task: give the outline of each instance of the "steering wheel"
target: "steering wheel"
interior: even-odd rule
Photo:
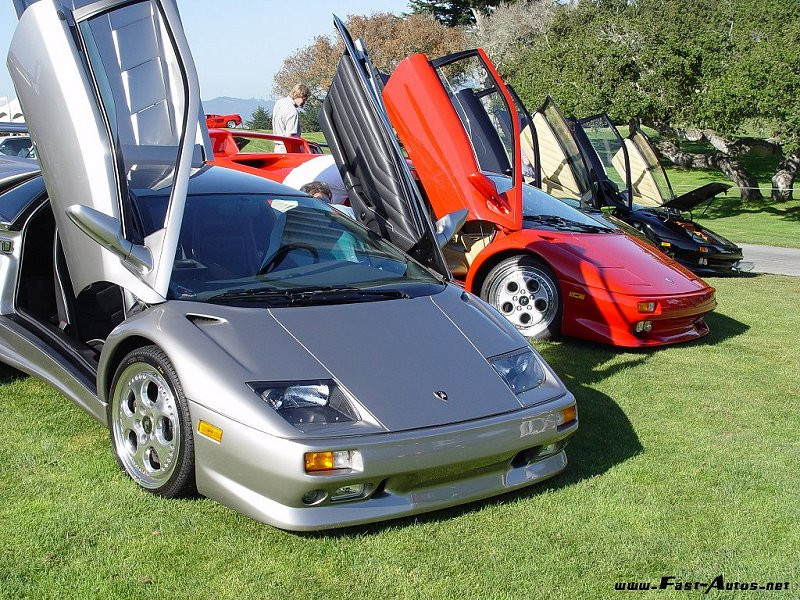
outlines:
[[[257,274],[262,275],[269,273],[278,265],[286,259],[289,253],[294,250],[298,250],[308,252],[311,257],[313,263],[319,262],[319,254],[316,248],[307,244],[301,243],[293,243],[281,247],[271,256],[266,259],[262,264]]]

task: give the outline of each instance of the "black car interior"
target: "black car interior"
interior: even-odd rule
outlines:
[[[76,296],[72,288],[63,251],[57,233],[52,210],[48,202],[44,202],[30,217],[25,229],[16,297],[16,308],[19,314],[27,318],[27,325],[36,327],[40,334],[58,337],[62,343],[66,342],[85,359],[95,366],[104,341],[113,329],[125,319],[125,311],[122,290],[119,286],[106,282],[98,282],[84,289]]]

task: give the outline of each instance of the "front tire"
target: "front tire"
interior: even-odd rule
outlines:
[[[107,412],[112,449],[119,465],[139,486],[152,493],[167,498],[180,497],[195,494],[194,446],[189,408],[176,372],[171,362],[161,349],[154,345],[135,349],[127,355],[117,369],[113,380]]]
[[[226,127],[230,129],[235,128],[237,125],[236,121],[232,120],[228,120],[226,124]]]
[[[557,279],[547,265],[533,256],[518,255],[503,260],[490,271],[481,288],[481,297],[492,305],[502,314],[525,336],[532,339],[547,339],[557,337],[560,331],[562,312],[561,296]]]

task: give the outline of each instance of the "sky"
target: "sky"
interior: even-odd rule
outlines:
[[[370,14],[374,12],[390,12],[398,14],[408,11],[408,0],[229,0],[225,2],[206,0],[177,0],[186,33],[198,71],[203,99],[227,96],[242,98],[272,98],[273,78],[286,56],[308,43],[317,35],[333,35],[332,14],[344,19],[351,14]],[[0,54],[2,61],[0,72],[0,97],[16,97],[5,63],[17,18],[10,0],[0,0]]]

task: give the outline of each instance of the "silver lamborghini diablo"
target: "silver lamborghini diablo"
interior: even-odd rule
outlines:
[[[109,430],[112,449],[122,470],[144,490],[169,498],[200,493],[261,521],[290,530],[314,530],[367,523],[455,505],[516,489],[555,475],[566,467],[565,443],[578,427],[574,397],[526,340],[494,309],[451,283],[440,247],[457,223],[457,214],[432,225],[399,149],[378,133],[385,114],[378,94],[358,78],[373,67],[348,38],[325,118],[336,140],[332,146],[362,225],[304,194],[265,179],[207,164],[209,147],[195,70],[174,0],[18,0],[20,21],[7,60],[40,163],[0,159],[0,361],[47,380]],[[369,145],[367,163],[347,171],[354,144]],[[374,132],[372,139],[357,136],[358,130]]]

